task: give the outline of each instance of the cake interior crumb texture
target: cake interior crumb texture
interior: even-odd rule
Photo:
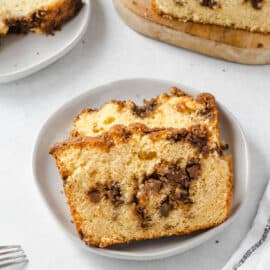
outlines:
[[[163,15],[167,15],[182,21],[190,21],[198,23],[211,24],[240,29],[269,33],[270,31],[270,0],[152,0],[154,10]]]
[[[161,128],[150,129],[141,124],[133,124],[127,127],[119,125],[113,126],[109,130],[96,137],[84,137],[72,138],[52,146],[50,152],[54,157],[63,180],[65,192],[72,215],[79,234],[86,244],[101,247],[106,247],[114,244],[125,243],[135,240],[150,239],[184,234],[218,225],[228,218],[230,211],[232,179],[231,156],[223,156],[218,150],[212,148],[207,126],[198,125],[185,129]]]
[[[52,34],[54,31],[59,29],[63,23],[76,15],[83,5],[82,0],[0,0],[0,36],[5,35],[10,32],[21,33],[25,33],[29,31],[32,31],[40,33]]]

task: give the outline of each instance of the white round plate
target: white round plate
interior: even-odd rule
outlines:
[[[63,26],[61,31],[56,31],[54,35],[49,36],[31,33],[26,35],[20,34],[19,35],[13,34],[8,35],[0,39],[0,83],[5,83],[17,80],[27,76],[44,68],[66,54],[79,42],[86,30],[90,17],[90,0],[84,0],[84,6],[77,16],[65,24]]]
[[[185,236],[167,238],[137,242],[105,249],[101,249],[87,246],[80,240],[71,221],[71,217],[62,191],[62,181],[56,168],[54,160],[48,153],[48,149],[51,144],[64,139],[68,136],[73,118],[83,109],[88,107],[93,108],[98,107],[103,103],[109,100],[114,99],[122,100],[131,99],[139,103],[145,98],[148,99],[156,96],[167,90],[172,86],[176,86],[195,96],[199,92],[175,82],[150,79],[128,79],[109,83],[88,91],[66,103],[47,120],[39,134],[35,147],[33,157],[33,171],[39,189],[49,208],[64,230],[72,238],[82,246],[86,248],[91,252],[110,257],[133,260],[146,260],[159,259],[181,253],[196,246],[206,241],[221,231],[232,222],[239,213],[243,206],[247,194],[248,182],[248,153],[246,141],[243,132],[234,116],[223,106],[218,103],[220,114],[220,126],[222,139],[228,143],[234,159],[234,184],[232,210],[232,214],[226,222],[214,228],[204,231]]]

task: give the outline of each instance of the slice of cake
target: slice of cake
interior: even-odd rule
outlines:
[[[126,125],[133,123],[141,123],[151,128],[157,127],[174,128],[187,128],[193,125],[202,124],[208,126],[209,132],[212,142],[218,146],[220,145],[218,125],[218,111],[216,106],[215,99],[211,94],[205,93],[199,95],[195,98],[174,87],[172,87],[170,96],[167,92],[151,100],[145,101],[143,106],[138,106],[132,101],[111,101],[105,104],[99,109],[86,109],[76,117],[73,123],[73,128],[71,134],[72,137],[81,136],[96,136],[107,130],[112,126],[117,124]]]
[[[152,0],[154,10],[162,14],[184,21],[189,21],[206,24],[213,24],[221,26],[230,27],[252,31],[264,32],[266,33],[270,32],[270,0]]]
[[[135,124],[128,127],[118,125],[113,127],[108,131],[97,137],[84,137],[72,138],[67,141],[56,144],[49,150],[55,159],[63,180],[66,197],[76,226],[79,234],[86,244],[104,247],[119,243],[125,243],[135,240],[151,239],[168,236],[185,234],[215,226],[223,222],[229,216],[231,199],[232,179],[231,157],[222,155],[220,151],[211,148],[208,130],[205,126],[199,125],[184,129],[150,129],[141,124]]]
[[[75,16],[82,7],[82,0],[12,0],[1,0],[0,5],[0,36],[6,35],[8,32],[23,33],[30,31],[38,32],[39,33],[52,34],[54,30],[58,30],[64,22]]]

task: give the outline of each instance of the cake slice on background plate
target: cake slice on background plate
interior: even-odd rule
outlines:
[[[215,226],[225,221],[229,217],[232,191],[232,173],[231,156],[223,156],[222,152],[213,147],[209,134],[209,129],[203,125],[198,125],[185,129],[163,128],[150,129],[140,123],[127,126],[115,125],[107,131],[96,137],[83,137],[73,138],[56,144],[51,147],[50,152],[53,156],[63,180],[65,192],[75,225],[81,238],[89,245],[101,247],[138,240],[150,239],[185,234]]]
[[[82,0],[0,0],[0,36],[3,36],[10,32],[17,33],[26,33],[30,31],[47,34],[52,34],[55,30],[59,30],[62,24],[76,15],[82,7]]]
[[[266,33],[270,33],[270,0],[152,0],[153,9],[159,13],[185,22],[189,21],[197,23],[210,24],[233,28]]]

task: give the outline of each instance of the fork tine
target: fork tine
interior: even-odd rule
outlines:
[[[23,253],[19,255],[4,257],[5,258],[0,258],[0,263],[6,261],[12,260],[16,260],[22,258],[26,258],[26,255]]]
[[[0,251],[0,257],[3,255],[5,255],[17,253],[23,253],[23,250],[21,249],[16,249],[12,250],[8,250]]]
[[[19,245],[10,245],[8,246],[0,246],[0,250],[7,249],[21,249],[21,246]]]
[[[25,256],[25,258],[19,260],[9,261],[4,262],[0,263],[0,269],[6,267],[14,265],[23,263],[27,263],[28,261],[28,260]]]
[[[21,252],[22,250],[21,246],[17,245],[18,246],[6,246],[0,247],[0,256],[3,255],[11,253]]]

